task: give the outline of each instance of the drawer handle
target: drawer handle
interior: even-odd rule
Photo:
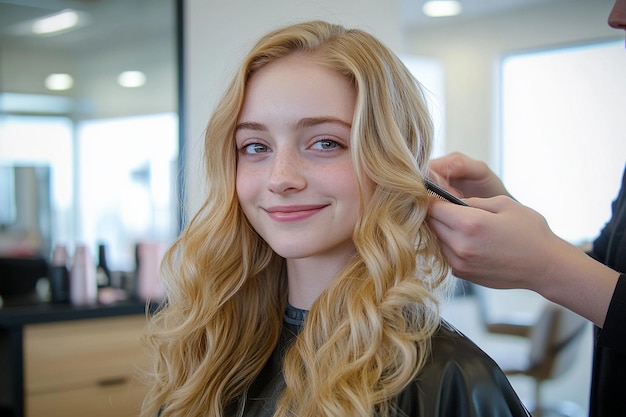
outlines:
[[[126,377],[115,377],[113,378],[98,380],[97,385],[102,387],[120,385],[126,384],[128,382],[128,378]]]

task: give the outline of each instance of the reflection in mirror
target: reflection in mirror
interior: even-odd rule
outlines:
[[[177,235],[179,214],[177,185],[179,144],[178,121],[176,0],[106,0],[88,1],[66,0],[0,0],[0,208],[0,257],[37,256],[48,258],[54,245],[65,244],[71,251],[77,244],[86,244],[96,256],[99,243],[107,245],[107,261],[111,269],[129,271],[135,269],[135,246],[142,241],[170,241]],[[27,182],[34,187],[32,192],[25,189]]]

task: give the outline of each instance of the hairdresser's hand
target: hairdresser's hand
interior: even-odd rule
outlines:
[[[566,242],[554,234],[543,217],[533,210],[520,204],[508,197],[499,196],[487,199],[471,198],[465,200],[471,207],[460,206],[431,198],[429,223],[439,238],[442,252],[449,262],[455,275],[481,285],[493,288],[516,288],[533,290],[548,299],[564,306],[585,317],[601,327],[603,323],[619,274],[588,256],[582,251]]]
[[[456,276],[493,288],[529,288],[533,286],[528,280],[534,278],[543,273],[561,242],[550,230],[544,218],[534,211],[504,196],[498,196],[490,199],[472,198],[464,200],[472,207],[468,208],[433,200],[430,204],[430,224],[440,240],[442,251],[451,265]]]
[[[510,196],[502,182],[488,166],[484,162],[473,159],[461,153],[455,152],[437,159],[433,159],[430,164],[430,176],[432,180],[450,191],[460,197],[481,197],[486,198],[501,195],[505,195]]]

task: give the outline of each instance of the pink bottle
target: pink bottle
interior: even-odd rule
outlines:
[[[83,245],[77,245],[74,256],[73,263],[70,274],[70,300],[72,304],[79,306],[97,304],[98,291],[96,277],[96,265],[87,246]]]
[[[164,295],[164,289],[160,272],[160,265],[167,248],[165,244],[161,242],[141,242],[137,245],[138,265],[138,295],[141,300],[148,301],[160,301]]]
[[[69,262],[69,256],[67,248],[64,244],[57,244],[54,248],[52,257],[51,264],[55,266],[67,266]]]

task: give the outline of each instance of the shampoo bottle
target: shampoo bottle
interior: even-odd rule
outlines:
[[[96,266],[89,250],[87,246],[83,245],[77,245],[70,274],[70,294],[71,304],[79,306],[97,304],[98,290],[96,278]]]

